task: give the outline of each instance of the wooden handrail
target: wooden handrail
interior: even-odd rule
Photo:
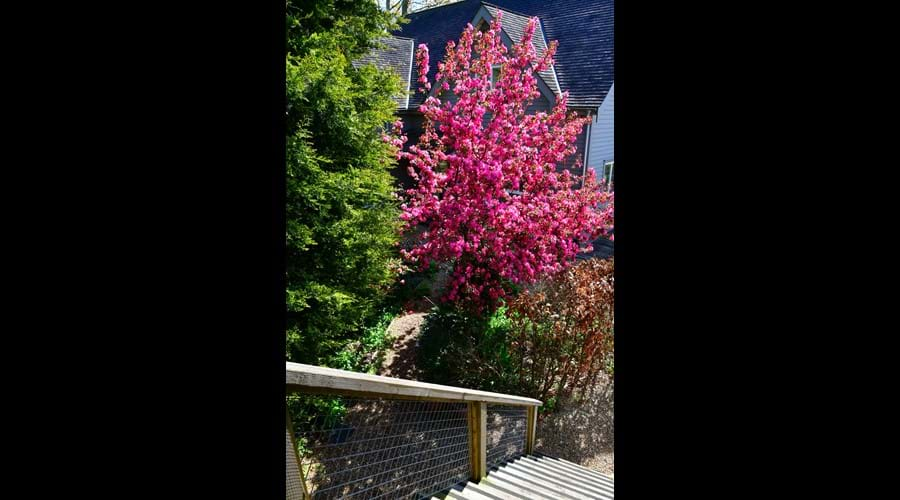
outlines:
[[[305,392],[319,394],[333,394],[368,397],[383,397],[418,400],[480,402],[498,404],[535,407],[543,403],[539,400],[516,396],[388,377],[358,373],[343,370],[286,362],[286,383],[289,390],[297,392]]]
[[[487,428],[486,423],[487,403],[521,406],[526,407],[527,424],[525,440],[525,453],[530,455],[535,445],[537,407],[543,403],[536,399],[388,377],[357,373],[343,370],[286,362],[286,385],[289,392],[383,398],[429,401],[467,402],[470,479],[477,482],[487,475],[486,456]],[[294,436],[290,425],[287,434]],[[301,476],[301,480],[306,488],[305,479]]]

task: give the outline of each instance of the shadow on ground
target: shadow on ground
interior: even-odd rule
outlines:
[[[573,462],[606,474],[613,474],[614,424],[614,382],[602,373],[596,385],[580,403],[575,401],[565,401],[558,412],[547,416],[539,421],[535,448],[539,452]]]
[[[427,313],[419,312],[396,317],[388,328],[388,333],[394,337],[393,345],[387,353],[380,375],[415,380],[419,380],[420,372],[416,365],[418,336]]]

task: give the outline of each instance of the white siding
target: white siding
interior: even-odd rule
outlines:
[[[594,169],[597,174],[598,178],[603,174],[602,167],[604,161],[614,160],[614,83],[610,89],[605,99],[599,108],[597,117],[591,127],[591,134],[588,164],[589,167]]]

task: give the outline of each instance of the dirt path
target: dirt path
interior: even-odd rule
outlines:
[[[418,380],[421,372],[416,368],[417,342],[421,327],[427,314],[423,312],[401,315],[394,319],[388,328],[388,333],[394,337],[394,342],[390,350],[386,354],[385,360],[379,373],[380,375],[407,379]]]

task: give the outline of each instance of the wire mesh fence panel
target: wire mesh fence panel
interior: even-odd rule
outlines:
[[[302,471],[314,499],[348,498],[353,499],[408,499],[428,498],[468,479],[470,469],[468,439],[467,407],[465,403],[456,403],[291,395],[287,401],[292,413],[295,435]]]
[[[525,454],[527,419],[527,408],[518,406],[487,405],[487,421],[486,426],[487,436],[486,449],[487,447],[486,464],[489,469]]]

